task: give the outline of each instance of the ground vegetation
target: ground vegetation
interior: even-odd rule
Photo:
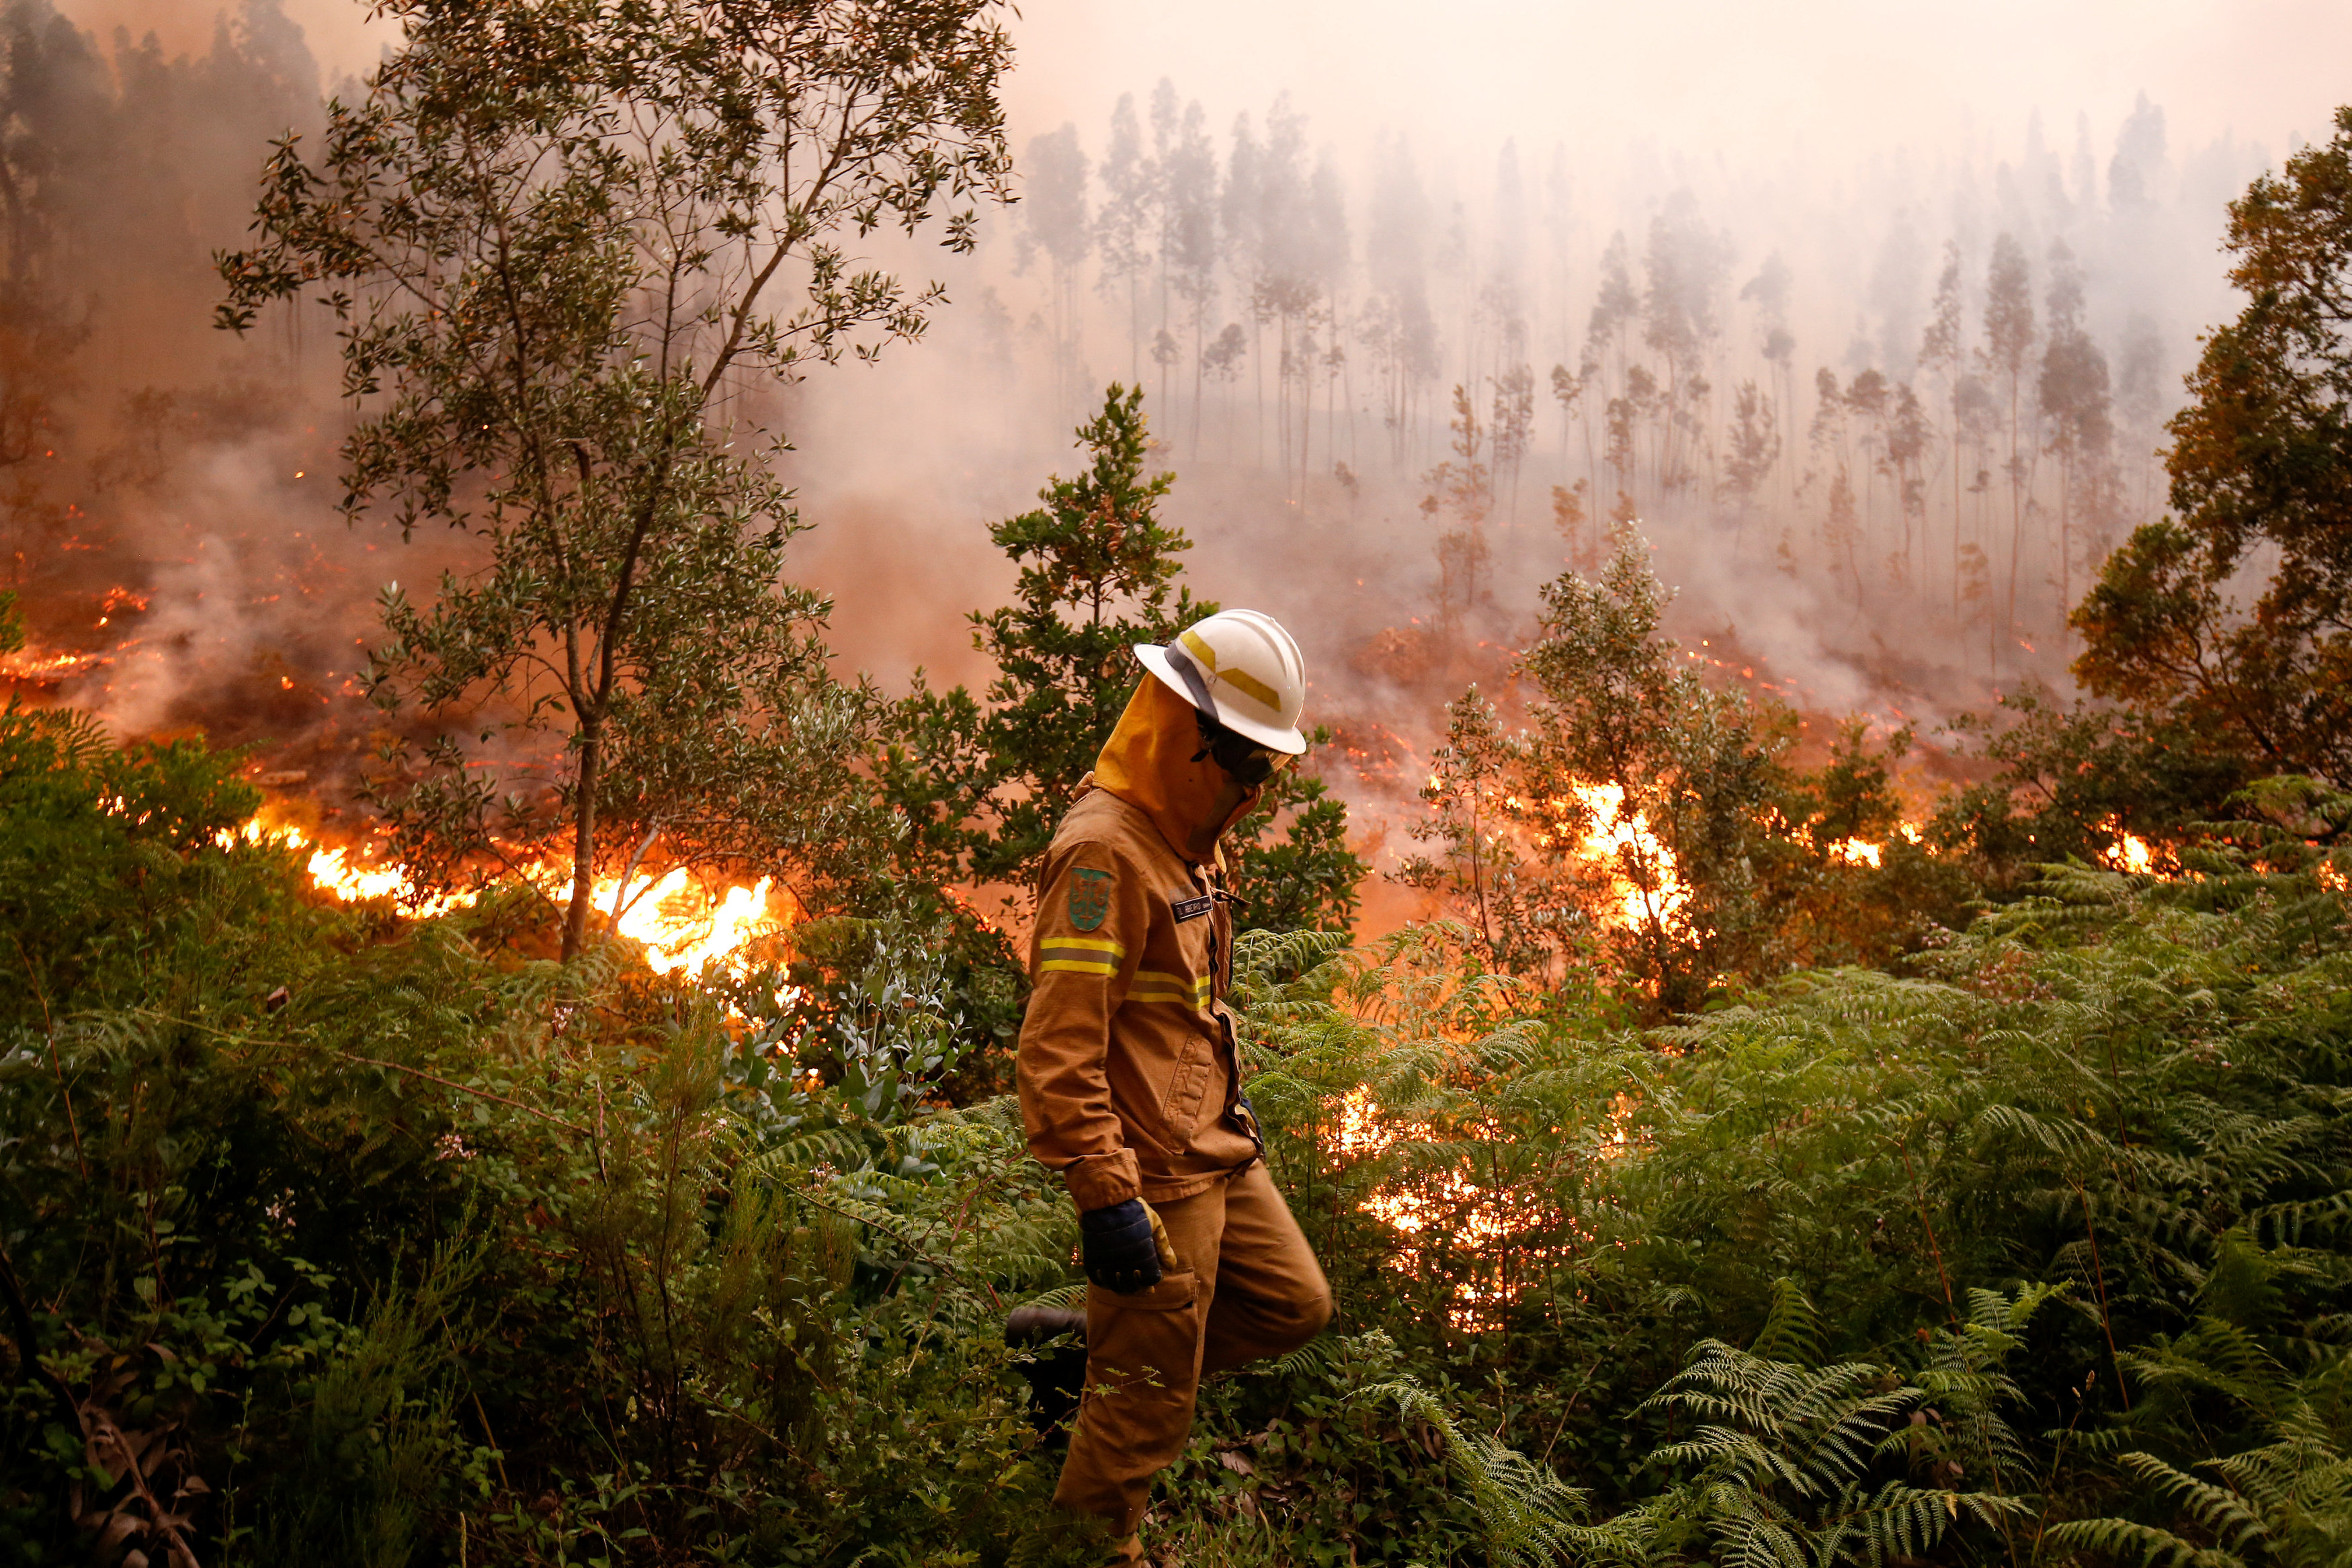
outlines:
[[[1164,1562],[1918,1562],[2321,1561],[2345,1531],[2346,1060],[2352,928],[2340,854],[2242,822],[2176,880],[2058,867],[1995,912],[1884,967],[1801,969],[1660,1027],[1496,967],[1465,927],[1422,926],[1359,950],[1343,933],[1258,933],[1244,950],[1245,1045],[1276,1173],[1334,1278],[1340,1321],[1307,1351],[1212,1383],[1193,1445],[1155,1505]],[[844,996],[822,1036],[778,1007],[774,967],[736,982],[657,977],[610,943],[565,966],[517,945],[542,907],[515,895],[427,922],[321,899],[287,852],[236,832],[254,802],[228,759],[190,745],[120,751],[69,717],[12,711],[2,725],[0,894],[20,959],[3,984],[6,1339],[0,1529],[16,1561],[624,1562],[1083,1561],[1042,1524],[1055,1463],[995,1327],[1012,1304],[1074,1291],[1072,1218],[999,1096],[950,1108],[922,1088],[962,1050],[920,988]]]
[[[772,6],[643,5],[480,10],[415,0],[379,94],[337,113],[318,170],[289,144],[274,165],[264,245],[225,262],[246,305],[346,286],[354,375],[382,374],[350,453],[355,498],[380,484],[419,520],[481,514],[499,564],[427,605],[387,604],[415,691],[497,685],[528,649],[568,669],[565,619],[600,604],[590,638],[607,685],[566,689],[575,771],[566,818],[594,845],[600,791],[697,852],[802,867],[814,917],[740,947],[728,966],[663,973],[525,878],[428,918],[387,900],[342,902],[255,814],[234,754],[189,737],[122,743],[71,707],[0,707],[0,1549],[11,1561],[107,1564],[1006,1564],[1098,1561],[1104,1547],[1045,1507],[1059,1456],[1003,1342],[1003,1317],[1081,1292],[1067,1197],[1027,1156],[1004,1047],[1019,1016],[1011,931],[971,903],[1028,865],[1135,678],[1124,650],[1207,607],[1186,597],[1139,397],[1113,387],[1058,477],[994,541],[1019,565],[1015,603],[973,618],[995,674],[979,692],[920,688],[877,730],[872,692],[819,674],[818,606],[781,578],[785,497],[729,447],[686,356],[643,361],[614,335],[660,204],[604,206],[684,178],[696,202],[733,200],[731,137],[808,107],[760,47]],[[1357,872],[1336,804],[1299,774],[1241,836],[1256,926],[1242,938],[1234,1007],[1269,1164],[1335,1287],[1333,1330],[1291,1356],[1213,1379],[1146,1527],[1161,1563],[2205,1564],[2334,1563],[2352,1542],[2352,816],[2326,736],[2281,750],[2123,633],[2206,612],[2223,558],[2272,571],[2231,677],[2323,716],[2331,649],[2326,465],[2339,455],[2344,135],[2255,186],[2233,213],[2251,302],[2176,425],[2172,533],[2142,530],[2077,620],[2114,707],[2011,695],[1992,780],[1904,832],[1893,774],[1906,738],[1846,729],[1800,766],[1787,711],[1707,678],[1660,629],[1665,594],[1622,526],[1604,563],[1563,574],[1506,692],[1462,694],[1411,874],[1450,910],[1373,940],[1350,931]],[[916,94],[878,203],[815,219],[789,199],[774,257],[803,242],[813,343],[909,333],[921,303],[842,274],[819,236],[1000,174],[984,7],[820,7],[790,61]],[[1623,487],[1698,484],[1720,246],[1686,203],[1660,214],[1645,294],[1614,246],[1591,364],[1554,379],[1564,405],[1598,402]],[[2062,273],[2039,316],[2014,240],[1995,244],[1978,445],[2004,454],[2012,621],[2036,456],[2054,430],[2062,549],[2102,527],[2102,391]],[[1287,112],[1239,131],[1221,222],[1255,328],[1301,364],[1333,330],[1331,247],[1268,222],[1318,183]],[[1874,486],[1909,533],[1926,428],[1882,374],[1823,373],[1814,430],[1858,603],[1875,591],[1862,562]],[[1459,467],[1431,476],[1465,530],[1509,509],[1533,383],[1504,369],[1485,436],[1465,382]],[[1117,163],[1129,309],[1139,337],[1152,227],[1137,121]],[[1070,299],[1083,211],[1074,138],[1031,226]],[[799,791],[786,814],[659,815],[746,770]],[[767,371],[795,363],[793,322],[710,304]],[[496,321],[482,279],[547,270],[565,305]],[[1305,464],[1312,384],[1277,382],[1278,462]],[[667,704],[706,738],[589,760]],[[676,602],[629,612],[636,547],[659,541]],[[527,217],[511,253],[457,215],[489,212],[480,182]],[[455,831],[489,809],[460,789],[425,816]],[[1155,106],[1154,134],[1198,152],[1197,126]],[[1951,318],[1930,355],[1966,403]],[[553,347],[507,378],[518,321]],[[633,109],[668,104],[669,131],[632,143]],[[1413,294],[1390,296],[1398,353],[1413,339]],[[599,429],[597,450],[561,454],[551,432]]]

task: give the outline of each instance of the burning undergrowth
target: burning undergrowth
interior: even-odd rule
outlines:
[[[598,879],[592,891],[598,915],[614,934],[637,946],[653,973],[696,977],[711,969],[740,978],[755,952],[762,961],[772,958],[778,939],[805,915],[772,877],[740,884],[681,864]],[[274,844],[298,853],[310,883],[324,895],[347,905],[383,901],[408,918],[428,919],[470,906],[482,895],[478,891],[434,891],[419,885],[403,867],[383,854],[382,840],[362,830],[320,832],[317,802],[297,798],[268,804],[239,830],[247,841]],[[560,918],[570,867],[556,856],[516,857],[526,868],[508,884],[529,889],[543,901],[549,920]]]

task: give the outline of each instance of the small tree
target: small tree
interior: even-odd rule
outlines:
[[[1737,694],[1709,689],[1657,632],[1666,601],[1637,535],[1628,527],[1598,583],[1567,573],[1544,588],[1539,638],[1522,659],[1542,695],[1534,710],[1519,796],[1544,821],[1555,855],[1606,846],[1598,860],[1607,883],[1587,898],[1615,896],[1622,915],[1611,927],[1620,959],[1665,1013],[1695,1011],[1716,973],[1737,967],[1758,937],[1752,855],[1764,833],[1764,810],[1780,790],[1788,727]]]
[[[1129,649],[1139,643],[1163,643],[1217,606],[1193,600],[1178,580],[1190,539],[1155,516],[1175,476],[1147,473],[1150,446],[1140,392],[1112,385],[1100,413],[1076,431],[1090,465],[1078,478],[1055,478],[1039,493],[1042,507],[991,526],[992,539],[1021,566],[1016,603],[972,615],[975,648],[990,656],[998,672],[980,700],[961,687],[937,694],[919,684],[889,727],[895,738],[877,765],[886,796],[904,817],[902,865],[912,877],[941,887],[960,883],[1029,885],[1051,837],[1143,674]],[[1234,889],[1250,903],[1242,924],[1283,929],[1348,925],[1364,866],[1344,845],[1345,811],[1318,780],[1294,768],[1276,774],[1256,810],[1227,836],[1238,860]]]
[[[1433,751],[1430,776],[1419,794],[1433,814],[1409,828],[1412,837],[1435,850],[1408,857],[1399,879],[1443,897],[1447,912],[1478,937],[1481,966],[1496,971],[1562,980],[1591,957],[1597,926],[1572,878],[1562,879],[1559,861],[1546,855],[1547,835],[1528,824],[1539,820],[1517,793],[1524,754],[1518,738],[1505,732],[1498,708],[1474,685],[1448,706],[1446,739]]]
[[[2249,300],[2237,320],[2212,332],[2189,384],[2195,400],[2172,421],[2168,465],[2175,517],[2140,527],[2107,561],[2098,582],[2071,618],[2085,644],[2074,671],[2094,693],[2178,722],[2183,732],[2258,772],[2305,772],[2340,785],[2352,781],[2352,108],[2338,110],[2333,140],[2294,155],[2281,174],[2260,177],[2231,207],[2227,246],[2238,258],[2230,277]],[[2271,566],[2253,602],[2239,602],[2241,576],[2256,562]]]
[[[341,325],[347,391],[364,411],[344,446],[347,513],[388,502],[404,533],[433,520],[475,531],[488,561],[420,607],[394,588],[384,606],[394,639],[376,664],[381,696],[563,740],[568,766],[551,800],[509,796],[504,828],[534,845],[563,829],[572,874],[563,952],[580,949],[599,868],[630,870],[658,844],[807,867],[809,852],[842,834],[808,813],[842,797],[861,697],[824,674],[824,600],[781,581],[781,551],[799,524],[730,401],[745,386],[918,336],[942,292],[856,266],[846,246],[887,223],[911,235],[937,217],[950,249],[971,246],[975,201],[1004,199],[1008,167],[996,88],[1011,53],[994,0],[825,0],[790,7],[729,0],[383,0],[405,32],[359,107],[335,104],[317,162],[289,139],[268,170],[253,250],[222,256],[223,325],[242,331],[265,304],[314,290]],[[393,817],[402,857],[445,880],[492,848],[498,785],[467,777],[468,748],[448,738],[428,752],[425,776],[395,790]]]
[[[1570,571],[1544,589],[1539,638],[1519,663],[1536,686],[1524,731],[1506,735],[1494,707],[1473,691],[1455,703],[1423,797],[1437,810],[1413,835],[1444,844],[1444,854],[1412,862],[1406,879],[1441,891],[1483,937],[1487,963],[1578,989],[1604,965],[1641,1009],[1659,1017],[1695,1011],[1722,977],[1755,980],[1795,964],[1879,962],[1918,941],[1937,917],[1956,918],[1966,879],[1901,833],[1888,766],[1909,744],[1905,732],[1874,752],[1858,723],[1843,727],[1824,767],[1809,772],[1790,764],[1795,716],[1778,704],[1709,686],[1658,628],[1667,600],[1630,524],[1620,526],[1614,555],[1596,581]]]

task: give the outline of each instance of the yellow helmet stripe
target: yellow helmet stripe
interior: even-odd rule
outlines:
[[[1192,631],[1188,630],[1181,634],[1180,643],[1195,660],[1215,678],[1225,682],[1278,714],[1281,709],[1280,698],[1275,690],[1244,671],[1220,669],[1213,649]]]

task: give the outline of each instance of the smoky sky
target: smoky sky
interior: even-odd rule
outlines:
[[[1383,124],[1468,150],[1509,138],[1606,157],[1628,142],[1652,141],[1727,157],[1837,155],[1860,148],[1906,146],[1931,156],[2012,133],[2034,112],[2066,124],[2079,112],[2104,125],[2122,117],[2141,91],[2171,108],[2178,134],[2200,141],[2228,133],[2281,147],[2294,135],[2318,136],[2345,90],[2344,62],[2352,58],[2352,8],[2336,0],[1989,0],[1966,5],[1813,0],[1778,5],[1680,0],[1626,5],[1616,0],[1460,0],[1441,8],[1387,0],[1199,0],[1179,6],[1138,0],[1037,0],[1022,7],[1023,70],[1011,97],[1016,125],[1097,120],[1141,72],[1215,85],[1215,97],[1245,105],[1289,89],[1301,110],[1337,137],[1356,141]]]
[[[1459,0],[1442,7],[1370,0],[1028,0],[1013,26],[1021,56],[1006,100],[1015,143],[1066,120],[1099,124],[1118,95],[1170,75],[1228,114],[1286,91],[1328,136],[1358,142],[1385,126],[1468,152],[1515,136],[1529,146],[1565,141],[1580,156],[1612,157],[1627,144],[1650,141],[1730,158],[1843,157],[1855,149],[1907,147],[1927,157],[1985,150],[2013,136],[2035,111],[2060,127],[2082,113],[2102,126],[2122,119],[2140,92],[2167,106],[2176,136],[2199,142],[2231,134],[2276,150],[2324,133],[2352,57],[2352,6],[2336,0],[1981,0],[1965,6],[1820,0],[1769,5],[1727,0]],[[329,79],[363,72],[392,31],[356,0],[295,0],[287,10],[304,28]],[[58,8],[86,27],[155,30],[167,48],[200,48],[218,9],[202,0],[67,0]]]
[[[1071,470],[1070,430],[1110,379],[1144,379],[1181,480],[1171,514],[1197,541],[1188,575],[1203,595],[1272,610],[1309,627],[1329,701],[1425,736],[1441,702],[1528,634],[1537,585],[1561,568],[1545,498],[1552,484],[1591,479],[1595,517],[1608,495],[1580,425],[1542,395],[1552,366],[1577,367],[1609,248],[1622,235],[1638,285],[1663,219],[1718,260],[1703,312],[1716,319],[1706,439],[1720,446],[1738,384],[1755,379],[1776,401],[1783,458],[1774,516],[1744,523],[1662,501],[1643,521],[1698,632],[1726,627],[1820,710],[1861,709],[1900,685],[1906,714],[1977,704],[1986,688],[1916,604],[1955,574],[1961,498],[1932,482],[1935,560],[1914,593],[1839,589],[1821,528],[1834,507],[1813,377],[1876,371],[1938,396],[1916,361],[1946,245],[1960,249],[1969,352],[1979,340],[1988,254],[2000,235],[2021,243],[2044,316],[2062,253],[2084,274],[2083,321],[2115,372],[2120,528],[2162,503],[2150,458],[2157,427],[2203,331],[2231,309],[2218,247],[2226,200],[2301,141],[2325,135],[2352,51],[2352,6],[2336,0],[1997,0],[1966,8],[1821,4],[1335,4],[1024,0],[1005,101],[1025,203],[988,219],[978,256],[881,246],[883,262],[950,286],[931,340],[815,376],[783,405],[805,521],[793,571],[840,597],[833,635],[845,663],[897,685],[919,664],[947,680],[982,678],[963,617],[1011,587],[984,525],[1024,507],[1050,469]],[[1227,179],[1236,141],[1297,125],[1301,191],[1331,193],[1339,263],[1327,284],[1354,376],[1373,374],[1364,312],[1398,277],[1427,288],[1430,347],[1406,436],[1388,451],[1371,382],[1317,382],[1294,484],[1265,385],[1279,347],[1249,315],[1244,251],[1223,236],[1213,304],[1196,324],[1107,281],[1097,252],[1060,279],[1035,245],[1064,197],[1081,228],[1099,216],[1119,99],[1147,111],[1161,81],[1201,118],[1216,180]],[[328,552],[349,580],[331,651],[286,653],[312,619],[267,572],[241,589],[192,546],[152,579],[158,621],[190,603],[259,606],[225,643],[282,692],[344,680],[374,584],[423,571],[406,547],[332,522],[320,483],[337,422],[324,333],[294,340],[290,317],[238,355],[285,358],[308,402],[263,435],[220,436],[153,507],[227,531]],[[1482,408],[1516,361],[1537,378],[1536,444],[1496,548],[1495,609],[1459,658],[1411,685],[1382,649],[1423,622],[1437,577],[1424,472],[1446,455],[1446,389],[1466,382]],[[204,55],[218,24],[208,0],[56,0],[104,48],[152,29],[165,54]],[[353,0],[284,0],[330,90],[366,71],[394,33]],[[202,391],[230,350],[205,334],[193,283],[184,372],[86,371],[92,432],[149,379]],[[1185,410],[1197,329],[1249,336],[1251,358]],[[2029,558],[2021,591],[2045,629],[2082,583]],[[1910,532],[1861,465],[1863,521],[1910,555]],[[213,156],[212,187],[246,190],[264,147]],[[247,210],[221,195],[196,225],[211,245],[230,241]],[[1175,328],[1175,399],[1148,353],[1162,320]],[[1759,358],[1767,328],[1786,324],[1799,345],[1777,372]],[[1052,156],[1092,171],[1055,197]],[[2063,648],[2041,638],[2042,674],[2063,681]],[[1507,328],[1487,313],[1488,288],[1512,289]]]

